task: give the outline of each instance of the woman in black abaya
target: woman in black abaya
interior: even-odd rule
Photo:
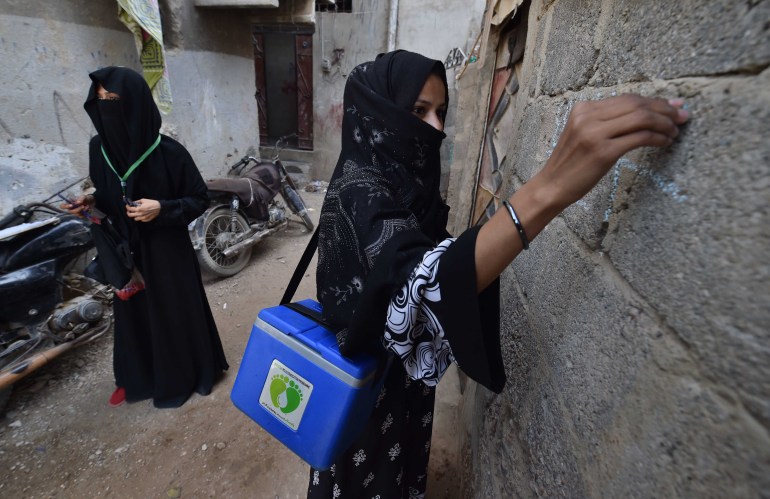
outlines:
[[[85,206],[94,205],[108,216],[120,233],[129,240],[137,272],[114,302],[114,372],[117,388],[110,399],[111,406],[151,398],[157,408],[179,407],[195,392],[206,396],[228,367],[214,320],[209,307],[200,276],[199,266],[187,232],[187,224],[204,212],[208,205],[207,189],[192,158],[183,146],[169,137],[160,134],[161,118],[148,86],[142,76],[128,68],[106,67],[90,74],[92,84],[84,107],[99,134],[90,141],[90,177],[96,189],[93,195],[81,197],[77,202]]]
[[[364,431],[328,471],[311,470],[308,498],[424,497],[431,440],[435,386],[453,360],[466,375],[498,394],[506,382],[500,349],[498,276],[552,218],[591,189],[623,153],[640,146],[661,146],[670,144],[687,118],[680,100],[648,99],[632,95],[576,104],[557,147],[542,170],[513,195],[483,227],[472,227],[454,239],[446,231],[448,209],[439,194],[440,165],[439,152],[448,100],[446,74],[441,63],[410,52],[398,51],[379,55],[375,61],[362,64],[351,72],[345,88],[341,153],[321,211],[317,279],[317,292],[326,320],[342,328],[336,339],[344,355],[367,351],[394,355],[379,399]]]

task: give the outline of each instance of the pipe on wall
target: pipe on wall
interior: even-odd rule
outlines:
[[[389,52],[395,50],[396,46],[397,29],[398,19],[398,12],[399,0],[390,0],[389,5],[388,37],[387,42],[387,51]]]

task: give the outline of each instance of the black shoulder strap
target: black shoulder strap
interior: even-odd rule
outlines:
[[[281,300],[280,304],[297,312],[325,326],[332,331],[336,331],[341,329],[326,322],[322,315],[316,311],[304,306],[299,303],[290,303],[317,248],[319,233],[317,227],[300,259]]]
[[[279,305],[284,305],[290,302],[293,297],[300,282],[317,248],[319,229],[316,228],[293,274],[282,298]]]
[[[291,279],[281,300],[280,305],[287,307],[325,326],[332,331],[339,331],[341,327],[336,327],[326,322],[321,314],[299,303],[291,303],[291,300],[317,248],[319,233],[319,228],[316,229],[301,257]],[[393,361],[395,355],[390,352],[383,350],[379,356],[377,370],[375,374],[375,379],[379,379],[387,373]]]

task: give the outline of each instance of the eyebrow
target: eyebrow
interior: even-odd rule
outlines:
[[[415,102],[415,103],[419,103],[431,105],[432,103],[433,102],[425,99],[418,98]],[[444,102],[438,107],[447,106],[446,102]]]

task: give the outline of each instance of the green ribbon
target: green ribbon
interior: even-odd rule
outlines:
[[[139,159],[132,164],[128,169],[126,173],[122,176],[118,173],[112,164],[102,144],[100,147],[103,155],[108,165],[119,179],[124,196],[125,198],[125,193],[126,181],[132,173],[154,150],[159,144],[161,140],[161,136],[159,134],[154,143],[141,155]]]

